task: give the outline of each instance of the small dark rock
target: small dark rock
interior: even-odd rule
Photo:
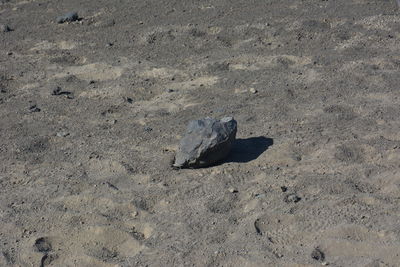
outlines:
[[[144,131],[149,132],[151,132],[153,129],[150,127],[146,127],[145,126]]]
[[[254,223],[254,226],[256,230],[256,232],[258,235],[262,235],[262,232],[259,226],[259,219],[256,219]]]
[[[294,154],[290,157],[294,160],[297,161],[301,161],[302,159],[301,155],[295,154]]]
[[[239,192],[237,189],[233,188],[229,188],[228,190],[230,193],[234,193],[235,194]]]
[[[36,106],[38,105],[33,105],[29,107],[29,111],[32,112],[39,112],[42,110]]]
[[[61,24],[61,23],[77,21],[79,19],[78,14],[77,12],[69,12],[65,14],[65,15],[57,17],[56,22]]]
[[[250,93],[255,94],[258,92],[255,88],[250,88],[249,91]]]
[[[133,99],[129,97],[126,97],[126,101],[131,104],[133,103]]]
[[[281,188],[282,192],[286,192],[287,191],[287,187],[285,186],[281,186]]]
[[[312,251],[311,256],[312,258],[317,261],[324,261],[325,257],[324,253],[318,248],[316,248]]]
[[[194,120],[189,123],[185,135],[180,142],[179,150],[176,154],[173,167],[178,168],[196,168],[210,166],[225,158],[230,152],[236,137],[237,127],[237,123],[233,117],[226,117],[219,120],[208,117],[200,120]]]
[[[57,87],[53,89],[51,94],[54,95],[60,95],[61,93],[61,89],[58,85]]]
[[[103,183],[108,186],[110,188],[114,190],[119,191],[119,188],[109,182],[108,182]]]
[[[61,87],[57,86],[58,87],[55,87],[52,91],[51,95],[56,95],[54,96],[63,95],[67,95],[67,96],[71,94],[71,92],[67,91],[62,91]]]
[[[300,201],[301,199],[301,197],[300,197],[295,194],[290,194],[286,196],[285,201],[285,202],[289,202],[287,203],[291,202],[296,203]]]
[[[9,32],[13,30],[7,25],[0,24],[0,32]]]
[[[46,237],[42,237],[37,239],[36,240],[34,246],[37,251],[42,253],[46,253],[51,251],[52,250],[52,246],[49,239]]]
[[[137,240],[141,241],[145,239],[145,235],[142,233],[138,231],[137,231],[135,227],[133,227],[130,232],[131,235]]]

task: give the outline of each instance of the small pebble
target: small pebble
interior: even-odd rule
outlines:
[[[29,107],[29,111],[32,112],[39,112],[42,110],[36,106],[38,105],[33,105]]]
[[[47,253],[52,250],[52,246],[49,239],[46,237],[42,237],[35,240],[34,247],[36,251],[43,253]]]
[[[295,194],[291,194],[287,196],[285,200],[287,202],[291,202],[296,203],[300,201],[301,199],[301,197],[300,197]]]
[[[56,22],[60,24],[62,23],[69,22],[77,21],[79,19],[78,14],[77,12],[69,12],[65,14],[65,15],[57,17]]]
[[[0,24],[0,32],[9,32],[13,30],[7,25]]]
[[[58,87],[55,87],[52,91],[51,95],[60,96],[58,95],[63,95],[67,97],[68,99],[72,99],[73,97],[71,93],[72,92],[66,91],[62,91],[61,87],[57,86]]]
[[[320,261],[324,261],[325,257],[324,253],[318,248],[316,248],[312,251],[311,256],[314,260]]]
[[[250,93],[255,94],[258,92],[255,88],[251,88],[249,89]]]
[[[71,134],[67,132],[57,132],[56,136],[57,135],[59,137],[65,137]]]
[[[233,189],[232,187],[227,190],[231,193],[238,193],[238,190],[234,188]]]
[[[62,91],[61,92],[61,87],[57,86],[57,87],[53,89],[51,94],[54,95],[60,95]]]
[[[258,235],[262,235],[262,232],[259,226],[259,223],[260,219],[256,219],[254,223],[254,225],[256,232]]]

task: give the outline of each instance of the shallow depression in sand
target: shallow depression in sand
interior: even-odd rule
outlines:
[[[123,74],[124,68],[117,66],[112,66],[105,63],[93,63],[89,64],[80,66],[74,66],[65,68],[61,73],[57,73],[53,78],[60,78],[65,77],[70,75],[74,75],[83,80],[88,80],[86,81],[95,80],[100,81],[113,80],[119,78]]]

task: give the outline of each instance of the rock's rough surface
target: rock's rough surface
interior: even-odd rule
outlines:
[[[180,143],[179,149],[175,157],[175,161],[172,167],[181,168],[196,168],[209,166],[225,158],[229,153],[235,140],[237,129],[237,123],[233,117],[225,117],[220,120],[218,120],[208,117],[203,119],[190,121],[185,134]]]
[[[65,14],[65,15],[57,17],[56,22],[59,23],[71,22],[75,21],[79,19],[78,14],[77,12],[69,12]]]

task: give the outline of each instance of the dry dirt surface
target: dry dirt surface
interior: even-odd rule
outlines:
[[[0,266],[322,266],[400,266],[400,13],[396,1],[382,0],[135,0],[86,0],[0,0],[0,101]],[[237,141],[229,158],[210,168],[173,170],[170,163],[188,121],[205,117],[233,116],[238,122]],[[72,11],[78,12],[80,18],[75,22],[57,23],[56,18]]]

